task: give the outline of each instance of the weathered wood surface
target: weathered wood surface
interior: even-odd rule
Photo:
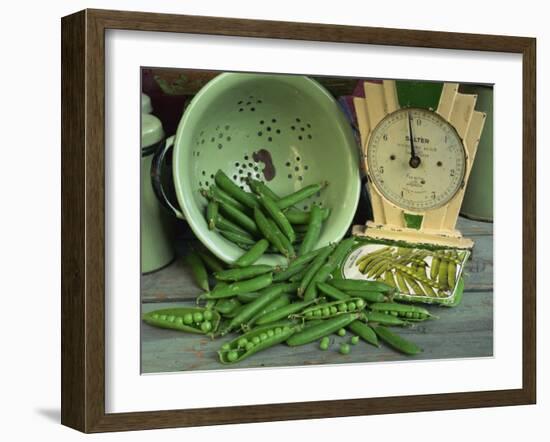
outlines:
[[[401,355],[383,344],[379,349],[362,341],[353,347],[350,354],[344,356],[338,353],[338,342],[349,342],[350,332],[344,337],[333,335],[331,348],[327,351],[321,351],[316,343],[292,348],[285,345],[279,345],[252,356],[234,367],[260,367],[295,366],[358,362],[374,362],[408,360],[461,358],[466,357],[488,357],[493,355],[493,299],[492,292],[470,292],[464,294],[463,302],[457,308],[435,307],[427,308],[440,318],[418,324],[413,328],[393,328],[393,330],[421,346],[425,350],[420,354],[413,357]],[[219,363],[216,352],[222,344],[237,336],[233,334],[213,340],[202,336],[155,328],[143,323],[142,328],[142,373],[221,369],[227,368]],[[157,309],[194,304],[189,301],[184,303],[143,303],[143,313]]]
[[[383,345],[379,349],[362,342],[352,348],[351,354],[344,356],[338,353],[338,342],[349,340],[349,335],[343,338],[334,335],[331,350],[325,352],[318,350],[318,343],[292,348],[280,345],[252,357],[240,363],[238,367],[265,367],[307,365],[335,363],[394,361],[403,360],[461,358],[466,357],[488,357],[493,355],[493,247],[492,224],[460,218],[457,227],[464,235],[474,239],[475,245],[472,256],[467,265],[465,291],[462,303],[456,308],[429,306],[429,310],[441,319],[417,324],[414,328],[394,329],[399,333],[415,342],[425,350],[415,357],[404,356]],[[142,328],[142,373],[219,369],[223,368],[217,359],[216,350],[225,342],[233,338],[234,334],[213,341],[201,335],[195,335],[155,328],[143,323]],[[152,274],[142,276],[142,312],[173,306],[194,305],[194,298],[202,292],[194,285],[191,274],[180,258],[168,267]],[[191,238],[183,231],[178,244],[178,254],[185,253],[185,248]]]
[[[493,227],[492,223],[479,222],[460,217],[457,226],[464,236],[472,238],[475,242],[472,256],[466,267],[466,279],[465,292],[491,291],[493,286],[493,239],[492,235]],[[141,276],[141,297],[143,302],[164,302],[188,300],[196,297],[201,292],[193,282],[192,275],[179,258],[173,263],[160,271]],[[186,253],[186,248],[194,241],[180,224],[180,236],[177,242],[177,252],[180,256]]]

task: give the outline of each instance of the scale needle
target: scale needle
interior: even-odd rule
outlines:
[[[410,167],[414,168],[418,168],[420,164],[421,160],[416,154],[414,146],[413,137],[412,126],[411,122],[412,118],[410,112],[407,113],[408,117],[409,141],[410,141],[411,157],[409,163]]]

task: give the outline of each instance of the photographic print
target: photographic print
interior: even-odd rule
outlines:
[[[141,373],[157,373],[271,367],[493,357],[493,192],[492,85],[438,81],[233,72],[148,67],[141,71],[141,126]]]

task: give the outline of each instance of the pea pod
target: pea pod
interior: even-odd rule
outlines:
[[[214,290],[207,292],[200,296],[199,298],[212,299],[218,299],[235,296],[241,293],[254,292],[262,289],[272,284],[272,273],[266,273],[255,278],[247,280],[235,282],[231,284],[224,285],[220,288],[214,288]]]
[[[419,306],[413,305],[394,303],[375,303],[371,304],[369,308],[373,311],[377,311],[392,314],[392,312],[397,313],[397,316],[401,318],[405,318],[408,320],[413,320],[418,321],[436,317],[432,315],[429,311],[424,308]]]
[[[439,268],[438,280],[439,286],[440,289],[445,290],[448,288],[448,265],[449,261],[445,260],[441,260],[441,262]]]
[[[310,212],[305,212],[297,209],[289,208],[284,212],[287,218],[291,224],[308,224],[310,217]],[[322,208],[323,217],[323,221],[327,219],[330,215],[331,211],[329,208]]]
[[[403,275],[403,279],[404,279],[411,289],[412,293],[420,296],[425,294],[422,287],[420,286],[415,278],[409,275]]]
[[[365,316],[369,323],[376,323],[384,325],[393,326],[403,326],[408,325],[408,322],[401,319],[399,317],[388,314],[382,312],[372,311],[370,312],[366,312]]]
[[[243,228],[224,217],[219,213],[216,222],[216,226],[219,230],[232,232],[235,233],[247,236],[251,235]]]
[[[247,267],[230,269],[219,272],[214,273],[214,277],[219,281],[239,281],[248,279],[252,278],[268,273],[272,272],[276,269],[269,265],[252,265]]]
[[[385,294],[378,292],[364,291],[360,291],[350,290],[346,292],[351,296],[358,297],[362,298],[368,302],[386,302],[389,298]]]
[[[301,329],[302,325],[291,325],[262,327],[258,329],[254,329],[236,338],[223,346],[218,352],[219,359],[221,363],[226,364],[237,363],[254,354],[279,344],[286,341],[295,333]]]
[[[240,226],[249,233],[254,235],[258,235],[259,231],[254,220],[244,213],[238,209],[237,209],[232,206],[221,201],[219,201],[219,205],[220,209],[230,220],[234,222]]]
[[[209,230],[214,230],[216,227],[216,223],[218,214],[219,206],[217,201],[213,200],[208,202],[207,209],[207,221]]]
[[[246,234],[242,234],[230,231],[220,230],[220,234],[230,241],[240,246],[251,246],[255,245],[256,241],[250,235]]]
[[[288,259],[295,259],[296,255],[294,248],[291,242],[283,233],[279,228],[279,226],[271,219],[267,219],[267,221],[270,226],[270,228],[273,233],[278,239],[283,246],[288,252]]]
[[[409,289],[401,273],[396,271],[395,276],[397,286],[400,292],[404,294],[409,294]]]
[[[255,196],[247,192],[242,189],[236,184],[220,169],[216,173],[214,178],[217,185],[226,192],[232,197],[247,207],[252,209],[257,206],[258,206],[258,202]]]
[[[322,282],[317,282],[317,286],[320,291],[331,298],[336,300],[343,301],[347,300],[351,298],[351,296],[336,288],[326,283]]]
[[[314,303],[316,303],[320,300],[316,299],[311,301],[303,301],[299,302],[291,303],[286,306],[273,311],[267,313],[263,315],[256,320],[256,325],[261,325],[269,323],[283,319],[288,317],[300,311]]]
[[[438,257],[434,257],[431,262],[430,273],[430,278],[435,281],[437,278],[439,274],[440,259]]]
[[[278,207],[282,210],[290,207],[316,194],[322,190],[328,184],[327,180],[319,184],[313,184],[305,187],[278,200],[277,203]]]
[[[377,335],[371,327],[365,323],[359,320],[356,320],[352,322],[347,326],[349,330],[357,335],[362,339],[367,342],[377,347],[381,346],[378,341]]]
[[[307,271],[307,266],[303,265],[305,266],[302,266],[300,271],[297,273],[288,278],[289,281],[294,282],[301,282]]]
[[[456,272],[457,266],[455,262],[453,261],[449,261],[448,266],[447,273],[448,271],[448,277],[447,279],[448,283],[448,287],[452,290],[453,290],[456,284]]]
[[[222,336],[244,324],[271,302],[285,291],[285,284],[275,284],[263,289],[257,299],[245,305],[243,309],[231,320],[229,324],[222,329],[220,333]]]
[[[335,245],[331,244],[315,257],[315,258],[310,264],[306,273],[302,279],[299,286],[298,291],[298,295],[302,296],[305,291],[312,280],[319,270],[323,265],[327,259],[329,255],[334,251]]]
[[[372,326],[375,332],[381,340],[395,349],[399,351],[408,355],[415,355],[423,351],[420,347],[413,343],[392,332],[384,326],[379,325],[377,326]]]
[[[235,266],[243,268],[251,265],[255,263],[265,253],[269,246],[269,242],[265,239],[261,239],[249,250],[244,254],[239,257],[235,262]]]
[[[235,309],[242,305],[236,298],[224,298],[217,301],[214,306],[214,309],[222,315],[226,316],[231,314]]]
[[[198,254],[193,251],[187,255],[184,259],[186,263],[190,268],[193,274],[196,283],[202,290],[209,291],[208,275],[204,264],[202,260]]]
[[[283,270],[274,274],[273,281],[275,282],[279,282],[288,280],[306,269],[306,265],[304,264],[305,265],[295,266],[290,266]]]
[[[211,272],[215,272],[224,270],[224,265],[220,260],[210,253],[198,250],[197,252],[200,257],[206,266]]]
[[[390,293],[394,292],[395,289],[387,284],[374,281],[363,280],[349,279],[333,279],[329,284],[341,290],[346,291],[360,291],[371,292]]]
[[[258,319],[262,317],[263,315],[268,314],[274,311],[284,307],[290,304],[290,297],[288,294],[282,293],[262,309],[258,312],[249,320],[245,324],[241,324],[242,331],[248,331],[256,324]]]
[[[232,197],[227,193],[215,185],[214,184],[210,186],[209,191],[203,190],[205,189],[201,190],[202,195],[206,198],[211,200],[214,199],[218,201],[222,201],[226,204],[232,205],[234,207],[242,211],[246,211],[247,207]]]
[[[324,319],[331,318],[346,313],[360,312],[365,308],[366,302],[360,298],[350,298],[346,300],[339,300],[327,303],[323,303],[307,308],[295,315],[296,318],[300,318],[305,320]]]
[[[348,253],[355,243],[355,237],[350,237],[340,242],[319,270],[313,277],[304,294],[304,300],[309,300],[315,298],[317,294],[317,282],[325,282],[333,271],[340,266]]]
[[[265,216],[260,208],[256,207],[254,210],[254,218],[257,224],[258,228],[261,232],[264,237],[284,256],[289,257],[290,253],[288,249],[286,249],[278,236],[273,232],[266,216]]]
[[[292,243],[296,240],[296,236],[291,224],[286,217],[282,210],[278,207],[276,202],[266,194],[260,191],[259,196],[259,201],[262,206],[271,217],[291,243]]]
[[[345,327],[355,320],[359,318],[360,314],[358,313],[346,313],[327,320],[322,321],[319,323],[300,331],[293,335],[286,341],[289,346],[298,346],[307,344],[335,332],[340,329]]]
[[[242,303],[247,303],[251,302],[256,299],[260,296],[260,292],[252,292],[248,293],[242,293],[237,295],[237,299]]]
[[[394,269],[402,272],[406,276],[414,278],[423,284],[425,284],[435,288],[441,288],[440,284],[437,282],[428,278],[419,276],[418,274],[415,274],[411,268],[400,264],[393,263],[392,265]]]
[[[303,255],[311,251],[316,244],[319,238],[320,233],[322,224],[322,212],[318,205],[314,205],[311,210],[310,220],[308,224],[308,229],[306,233],[305,237],[299,250],[299,256]]]
[[[179,308],[171,308],[152,311],[143,315],[142,320],[150,325],[162,328],[171,329],[190,333],[203,334],[213,333],[218,327],[220,320],[220,316],[218,312],[198,307],[183,307]]]
[[[267,195],[275,201],[279,201],[280,197],[261,181],[249,177],[245,180],[253,192],[258,195],[261,193],[263,193]]]

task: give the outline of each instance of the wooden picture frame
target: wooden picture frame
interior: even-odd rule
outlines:
[[[62,424],[86,432],[99,432],[347,416],[531,404],[536,402],[536,74],[536,40],[532,38],[332,25],[100,10],[85,10],[62,18],[62,340]],[[105,410],[105,239],[105,33],[107,29],[150,31],[382,45],[500,52],[521,54],[523,70],[523,286],[522,387],[518,389],[292,403],[108,414]]]

